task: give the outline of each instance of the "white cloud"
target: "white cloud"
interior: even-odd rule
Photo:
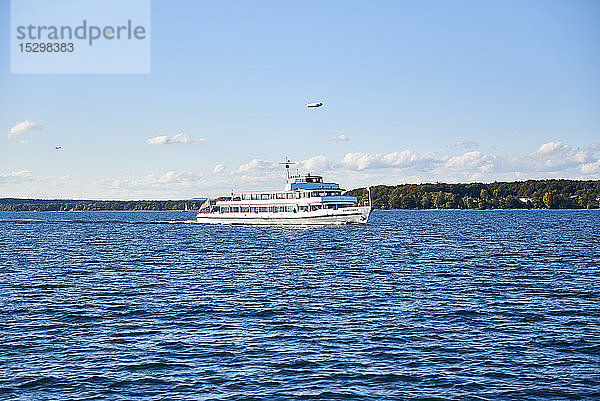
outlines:
[[[525,155],[518,155],[506,158],[503,162],[502,170],[509,170],[521,172],[537,172],[560,173],[575,169],[586,163],[593,162],[595,149],[591,146],[588,150],[584,150],[577,148],[573,148],[567,144],[559,141],[552,141],[543,144],[535,151]]]
[[[156,182],[160,184],[177,184],[195,182],[199,181],[201,178],[200,176],[192,173],[186,172],[169,171],[156,178]]]
[[[249,174],[260,173],[273,168],[274,164],[267,160],[253,159],[248,163],[240,165],[238,169],[238,173]]]
[[[479,143],[478,143],[474,141],[457,141],[454,143],[454,147],[461,147],[467,149],[474,148],[479,146]]]
[[[554,153],[567,151],[569,150],[569,146],[559,141],[554,141],[542,144],[537,150],[529,155],[541,155],[550,154]]]
[[[365,182],[371,183],[375,182],[393,184],[401,182],[430,182],[435,181],[452,182],[486,181],[524,179],[563,178],[583,179],[600,178],[600,160],[595,156],[600,148],[593,144],[583,149],[572,147],[564,143],[556,141],[542,144],[538,149],[530,153],[518,155],[503,156],[475,151],[471,151],[458,155],[447,154],[439,155],[429,152],[420,154],[407,150],[388,153],[372,153],[362,152],[348,153],[338,162],[332,162],[332,171],[339,176],[345,176],[349,182],[361,185]]]
[[[231,173],[232,176],[240,177],[240,173],[244,177],[252,177],[253,179],[266,181],[270,179],[279,180],[282,176],[285,177],[285,169],[282,163],[272,162],[268,160],[258,159],[253,159],[250,162],[240,165],[236,171]],[[315,172],[316,173],[332,169],[332,162],[326,157],[322,155],[318,155],[298,162],[293,162],[290,167],[290,172],[295,174],[297,169],[301,173]]]
[[[324,176],[325,180],[340,183],[343,188],[350,189],[367,185],[436,182],[510,181],[515,180],[555,178],[588,179],[600,179],[600,149],[594,149],[594,145],[577,148],[561,142],[548,142],[529,152],[507,156],[477,151],[440,154],[428,152],[419,153],[408,150],[380,153],[356,152],[334,159],[319,155],[303,159],[291,167],[294,174],[297,168],[301,174],[312,173]],[[69,197],[116,199],[180,199],[205,196],[221,196],[231,191],[260,190],[274,190],[283,188],[285,181],[285,169],[276,162],[257,158],[238,166],[206,166],[205,172],[171,171],[135,176],[125,171],[121,177],[79,181],[66,177],[61,179],[34,176],[28,169],[0,175],[0,184],[14,183],[14,185],[5,185],[8,197],[17,190],[20,196]]]
[[[22,171],[17,171],[6,174],[0,175],[0,183],[4,184],[13,183],[20,183],[34,180],[33,174],[28,170],[20,170]]]
[[[316,172],[328,170],[331,168],[331,164],[329,160],[324,155],[319,155],[302,161],[297,164],[297,169],[308,172],[313,172],[318,173]]]
[[[376,169],[398,167],[407,167],[419,165],[423,167],[435,161],[433,153],[427,153],[422,155],[418,155],[409,150],[399,151],[386,154],[381,153],[376,154],[358,152],[352,153],[347,153],[339,163],[343,166],[355,170]]]
[[[551,178],[600,179],[600,159],[593,157],[595,151],[588,147],[583,150],[560,143],[548,142],[532,152],[519,155],[504,156],[476,151],[469,151],[459,155],[451,154],[418,153],[408,150],[385,153],[356,152],[347,154],[340,159],[332,160],[322,154],[302,160],[291,166],[294,174],[297,168],[301,174],[312,173],[324,176],[327,181],[339,182],[343,188],[350,189],[366,185],[386,184],[391,185],[410,182],[461,182]],[[148,199],[152,193],[155,199],[205,195],[216,196],[227,194],[231,191],[282,189],[285,182],[285,169],[276,162],[256,158],[229,170],[222,164],[207,169],[206,174],[172,171],[159,175],[150,174],[136,179],[108,180],[103,187],[121,197],[125,196]],[[548,173],[548,160],[553,170]],[[566,159],[560,164],[555,164],[562,159]],[[228,171],[228,174],[219,174]]]
[[[584,174],[591,174],[600,173],[600,160],[590,163],[582,164],[580,167],[581,172]]]
[[[193,144],[206,143],[208,140],[205,138],[192,138],[183,133],[179,133],[174,135],[174,136],[170,138],[166,135],[153,137],[146,140],[146,143],[150,145],[160,145],[183,144]]]
[[[573,149],[570,146],[559,141],[554,142],[549,142],[541,145],[537,151],[529,154],[530,157],[536,159],[548,167],[559,166],[565,164],[581,163],[587,161],[592,157],[595,150],[591,145],[589,150],[584,150],[577,148]]]
[[[457,170],[466,170],[479,169],[484,168],[487,172],[493,168],[495,156],[489,156],[482,153],[478,151],[472,151],[466,153],[462,155],[450,157],[444,164],[445,168]]]
[[[374,155],[367,153],[356,152],[354,153],[347,153],[341,161],[341,164],[346,167],[356,170],[364,170],[370,168],[376,168],[378,165],[378,161],[379,155]]]
[[[9,139],[15,137],[20,136],[34,129],[40,129],[41,125],[37,123],[33,122],[29,120],[24,120],[26,121],[19,122],[13,125],[10,130],[7,136]]]
[[[261,159],[255,159],[243,164],[236,169],[230,172],[227,177],[227,180],[221,179],[215,182],[215,186],[238,190],[249,190],[272,189],[282,188],[285,182],[286,174],[284,166],[272,161]],[[290,173],[295,173],[296,168],[299,168],[300,163],[296,163],[290,167]]]
[[[151,189],[170,190],[174,188],[190,187],[197,184],[202,179],[201,175],[188,172],[172,171],[168,171],[161,175],[149,174],[141,178],[113,179],[101,179],[97,181],[98,184],[115,189],[123,189],[123,188],[135,190]]]
[[[335,141],[339,142],[344,141],[349,141],[349,138],[345,136],[347,135],[342,134],[341,135],[328,137],[327,140],[330,141]]]

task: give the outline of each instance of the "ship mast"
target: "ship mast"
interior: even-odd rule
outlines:
[[[283,163],[277,163],[280,165],[284,165],[286,169],[287,175],[287,179],[291,178],[290,177],[290,175],[289,170],[291,165],[296,164],[295,162],[291,162],[287,156],[286,155],[285,160]]]

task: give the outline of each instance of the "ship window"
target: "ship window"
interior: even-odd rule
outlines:
[[[294,197],[294,193],[287,193],[286,196],[287,194],[287,199],[293,199]]]
[[[269,194],[261,194],[261,199],[264,200],[268,200],[269,198]]]
[[[235,213],[239,212],[239,207],[233,207],[232,206],[231,211]]]
[[[268,210],[269,212],[273,212],[274,211],[274,207],[269,207]]]
[[[285,206],[285,210],[288,212],[293,212],[294,208],[294,206],[292,205],[287,205],[289,206]]]
[[[241,208],[241,212],[245,213],[249,212],[249,207],[241,207],[240,210]]]
[[[259,212],[267,212],[268,210],[268,208],[266,207],[259,207]]]
[[[222,213],[228,213],[229,211],[229,207],[222,207],[221,210]]]
[[[277,193],[276,195],[276,199],[285,199],[285,194],[283,193]]]

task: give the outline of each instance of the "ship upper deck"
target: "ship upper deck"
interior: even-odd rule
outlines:
[[[325,183],[322,176],[314,176],[309,173],[305,176],[298,175],[289,177],[286,184],[286,190],[291,191],[299,189],[339,189],[339,184],[335,183]]]
[[[352,204],[356,201],[356,197],[344,196],[344,190],[340,188],[338,183],[325,183],[322,176],[316,176],[309,174],[305,176],[292,176],[288,178],[285,189],[277,191],[255,191],[233,192],[231,198],[217,202],[222,205],[242,202],[243,203],[296,203],[299,199],[303,202],[320,203],[337,202],[347,204]]]

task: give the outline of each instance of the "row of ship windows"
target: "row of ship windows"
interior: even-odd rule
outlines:
[[[289,205],[285,206],[257,207],[217,207],[215,211],[222,213],[248,213],[271,212],[271,213],[278,212],[286,212],[309,211],[309,210],[314,211],[321,209],[333,209],[335,210],[339,208],[346,207],[346,205],[327,204],[329,205],[321,205],[299,206]]]
[[[336,196],[341,195],[341,191],[314,191],[312,192],[296,192],[278,193],[246,194],[242,194],[240,199],[240,195],[234,196],[234,200],[258,200],[281,199],[293,199],[315,197],[332,196]]]

